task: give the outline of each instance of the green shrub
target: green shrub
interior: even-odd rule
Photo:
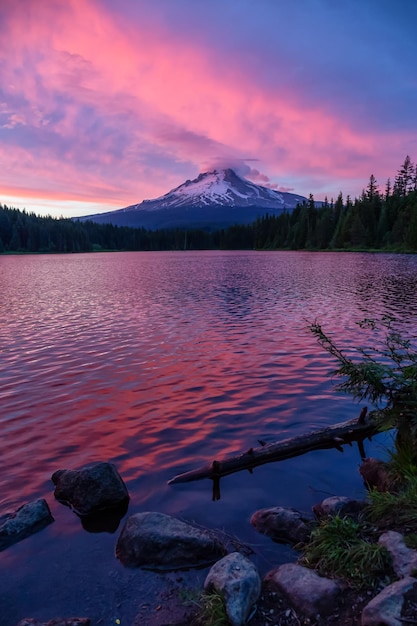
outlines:
[[[227,616],[224,599],[220,593],[213,591],[209,593],[202,593],[196,602],[198,608],[197,613],[193,622],[193,625],[198,626],[228,626],[230,623]]]
[[[320,524],[312,533],[310,541],[306,546],[301,560],[302,564],[315,569],[323,576],[334,577],[345,580],[351,586],[356,587],[375,586],[380,579],[386,575],[386,571],[390,569],[390,558],[388,552],[379,544],[370,542],[361,536],[361,525],[348,517],[335,516],[323,519]]]
[[[369,493],[370,503],[366,515],[369,520],[377,525],[380,529],[389,528],[398,528],[404,531],[417,531],[417,477],[413,477],[408,480],[400,491],[396,493],[384,492],[379,492],[374,489]]]
[[[349,357],[345,352],[338,348],[333,340],[325,334],[321,326],[317,321],[310,323],[308,327],[317,339],[320,345],[338,361],[339,365],[331,374],[343,380],[338,385],[338,389],[351,395],[358,400],[368,399],[373,404],[382,408],[395,419],[402,416],[417,416],[417,348],[411,344],[415,337],[410,338],[403,336],[394,326],[395,318],[385,315],[378,321],[367,318],[357,323],[361,329],[365,329],[375,334],[374,346],[367,348],[358,347],[354,349],[356,354],[354,358]],[[381,331],[385,336],[381,340]]]

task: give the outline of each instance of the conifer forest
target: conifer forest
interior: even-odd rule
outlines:
[[[290,212],[276,214],[266,213],[250,225],[237,225],[218,230],[182,229],[147,230],[143,228],[130,228],[65,218],[41,217],[27,211],[0,205],[0,253],[61,253],[103,251],[178,250],[225,249],[292,250],[379,251],[417,253],[417,167],[408,155],[394,178],[388,180],[382,189],[373,174],[359,198],[344,197],[342,192],[335,198],[316,203],[313,196]]]

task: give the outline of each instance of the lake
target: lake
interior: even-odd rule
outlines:
[[[160,511],[228,532],[250,545],[261,574],[295,556],[290,550],[255,532],[248,520],[256,509],[277,505],[292,506],[304,511],[331,494],[363,497],[365,491],[358,472],[360,457],[356,446],[317,452],[222,478],[220,500],[212,501],[211,480],[168,486],[166,482],[176,474],[259,445],[258,439],[271,442],[358,416],[363,406],[336,392],[330,373],[335,364],[306,328],[314,319],[347,350],[364,342],[357,322],[366,317],[395,316],[400,326],[413,333],[417,320],[417,256],[351,253],[189,251],[25,256],[0,256],[0,501],[0,514],[41,496],[47,499],[56,523],[0,554],[0,624],[14,626],[23,617],[90,616],[95,624],[128,624],[161,585],[176,585],[178,576],[125,569],[114,557],[114,548],[122,523],[116,533],[86,531],[70,509],[54,501],[51,474],[59,468],[76,468],[98,459],[115,463],[131,495],[128,515],[140,511]],[[385,456],[392,436],[381,435],[366,444],[367,456]],[[200,583],[207,571],[184,574]]]

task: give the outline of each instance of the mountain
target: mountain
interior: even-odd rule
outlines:
[[[77,218],[82,221],[90,220],[99,223],[110,223],[120,226],[144,227],[150,229],[179,227],[184,228],[202,228],[211,230],[227,227],[234,224],[245,224],[255,221],[257,217],[266,213],[280,213],[285,210],[292,210],[299,203],[306,201],[306,197],[284,192],[279,192],[263,186],[257,185],[239,176],[231,169],[216,170],[210,172],[202,173],[194,180],[189,180],[160,197],[152,200],[147,200],[115,211]]]

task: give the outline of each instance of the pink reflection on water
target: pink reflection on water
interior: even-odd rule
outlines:
[[[415,314],[415,282],[408,280],[415,270],[412,258],[357,255],[247,253],[131,254],[3,258],[2,293],[7,306],[2,308],[1,387],[2,460],[8,470],[0,475],[1,490],[5,501],[51,493],[50,476],[58,467],[74,468],[95,460],[113,460],[132,490],[143,488],[143,478],[153,473],[157,490],[174,474],[257,445],[258,438],[269,441],[328,423],[356,414],[359,409],[335,393],[328,375],[333,365],[306,330],[306,321],[319,317],[346,344],[357,339],[355,321],[368,313],[367,305],[392,312],[407,304],[410,317]],[[401,299],[395,290],[386,289],[390,270],[394,276],[404,276]],[[369,298],[370,284],[363,271],[373,275],[373,298]]]
[[[364,488],[357,471],[359,457],[356,450],[317,453],[225,477],[221,485],[221,500],[213,502],[211,480],[169,487],[166,482],[176,474],[259,445],[259,439],[269,442],[359,415],[359,407],[347,398],[336,394],[328,374],[334,365],[306,331],[306,323],[316,318],[348,348],[357,341],[356,320],[384,312],[398,315],[405,324],[415,325],[417,316],[417,257],[288,253],[211,253],[111,254],[0,258],[0,464],[0,496],[3,511],[39,497],[46,497],[56,523],[3,553],[0,569],[0,602],[12,626],[36,607],[41,618],[46,605],[53,615],[82,613],[95,616],[97,622],[112,616],[129,590],[148,589],[150,573],[126,572],[114,557],[115,532],[87,533],[74,513],[54,500],[51,474],[59,468],[76,468],[96,460],[114,461],[130,492],[129,513],[153,509],[226,530],[253,546],[261,572],[289,559],[278,545],[255,533],[248,520],[255,509],[276,505],[293,506],[306,512],[326,494],[341,493],[361,497]]]

